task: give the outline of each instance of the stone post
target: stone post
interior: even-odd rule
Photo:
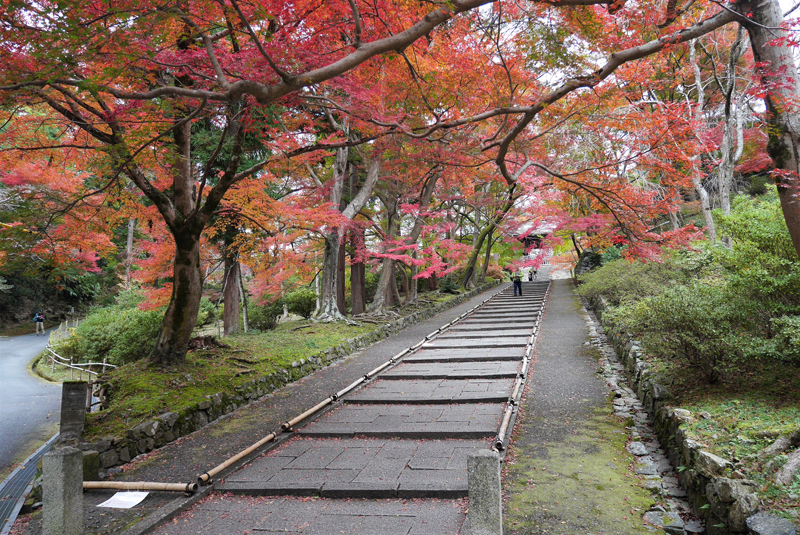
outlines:
[[[64,381],[62,388],[62,394],[60,422],[60,440],[75,439],[79,439],[83,431],[85,423],[86,407],[86,401],[88,389],[88,383],[77,381]]]
[[[481,450],[469,456],[467,463],[469,508],[468,516],[469,520],[469,535],[502,535],[503,531],[502,520],[501,471],[500,454],[491,450]]]
[[[43,456],[43,507],[42,511],[43,521],[42,531],[43,535],[81,535],[83,531],[83,453],[76,448],[64,447]]]

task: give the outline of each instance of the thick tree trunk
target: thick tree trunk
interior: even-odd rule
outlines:
[[[378,312],[393,305],[393,291],[395,272],[395,260],[388,258],[383,258],[382,263],[381,274],[378,282],[376,292],[372,302],[368,308],[368,312]],[[386,236],[388,240],[393,239],[399,231],[396,217],[397,209],[397,198],[385,199],[381,199],[386,208],[387,229]],[[388,249],[385,245],[382,249],[385,253]]]
[[[706,226],[706,231],[709,242],[713,244],[717,239],[715,224],[713,218],[709,195],[702,183],[702,177],[695,173],[692,178],[692,181],[696,191],[700,199],[701,207]]]
[[[769,115],[769,138],[767,149],[776,169],[784,172],[778,183],[778,192],[785,220],[796,251],[800,254],[800,182],[798,178],[800,171],[800,136],[797,127],[800,122],[796,101],[798,94],[798,82],[797,71],[792,54],[793,48],[784,44],[776,45],[773,41],[778,38],[786,38],[786,32],[780,29],[783,23],[783,15],[778,0],[765,0],[753,4],[751,24],[746,20],[742,22],[748,30],[755,61],[762,66],[759,75],[762,86],[768,90],[764,99]]]
[[[406,268],[403,264],[399,264],[401,281],[401,288],[403,293],[404,299],[403,303],[408,304],[409,302],[409,291],[410,293],[409,284],[408,273]]]
[[[243,283],[243,279],[241,267],[241,264],[239,264],[239,278],[239,289],[241,301],[242,320],[243,328],[243,332],[247,333],[249,329],[248,306],[248,300],[246,291]]]
[[[491,250],[494,242],[493,239],[493,235],[494,229],[492,229],[487,237],[487,246],[485,252],[484,260],[480,275],[478,280],[482,283],[485,282],[486,276],[490,262],[491,258]]]
[[[366,306],[365,283],[365,264],[362,262],[353,262],[351,259],[351,287],[352,309],[352,314],[355,315],[364,313]]]
[[[351,289],[352,311],[353,315],[365,313],[366,307],[366,267],[364,261],[364,232],[363,228],[358,227],[351,232],[350,238],[353,251],[351,258]]]
[[[345,295],[345,276],[346,254],[346,249],[343,243],[340,243],[338,254],[337,269],[336,296],[338,309],[343,315],[347,314],[347,311]]]
[[[317,316],[324,321],[331,321],[344,319],[337,302],[337,290],[338,268],[339,251],[341,246],[338,229],[332,231],[325,234],[325,249],[323,261],[323,268],[320,281],[320,304]]]
[[[344,267],[339,268],[340,264],[340,253],[342,230],[337,228],[328,231],[325,235],[325,255],[323,259],[323,271],[320,295],[320,305],[317,312],[317,316],[324,321],[339,320],[345,319],[342,313],[343,306],[339,306],[339,296],[343,305],[344,299]],[[342,215],[349,220],[353,220],[369,199],[379,176],[381,161],[377,157],[373,157],[368,166],[366,179],[356,195],[342,211]],[[341,206],[343,181],[347,173],[346,154],[340,149],[337,153],[334,175],[335,182],[332,187],[330,198],[331,203],[336,206]]]
[[[224,263],[224,277],[223,300],[224,304],[223,327],[225,335],[235,334],[240,332],[240,267],[238,261],[230,255],[226,255]]]
[[[199,232],[185,232],[175,236],[175,257],[172,295],[154,348],[150,355],[150,361],[161,366],[170,367],[181,365],[185,360],[189,342],[197,317],[202,290],[202,275],[200,267],[200,245]]]
[[[384,309],[393,306],[394,302],[393,291],[395,272],[395,261],[391,259],[385,258],[382,263],[381,273],[374,298],[368,309],[369,312],[378,312]]]
[[[416,303],[418,299],[418,279],[415,277],[418,273],[418,269],[416,265],[409,266],[410,271],[409,278],[409,284],[408,295],[406,299],[406,304]],[[417,257],[417,253],[415,250],[411,256],[416,259]]]

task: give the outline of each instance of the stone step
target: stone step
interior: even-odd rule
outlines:
[[[469,454],[491,447],[491,439],[432,441],[423,440],[362,438],[340,439],[306,438],[297,437],[275,448],[217,484],[215,490],[237,494],[265,495],[314,496],[334,498],[454,498],[467,496],[466,462]]]
[[[438,404],[487,403],[494,402],[501,403],[507,400],[513,387],[514,379],[445,379],[417,380],[386,380],[380,379],[371,383],[366,387],[344,398],[344,403],[365,404],[385,404],[396,403],[419,404]]]
[[[519,347],[525,347],[529,339],[529,336],[522,337],[516,336],[508,338],[494,338],[488,339],[484,338],[472,339],[458,339],[454,338],[446,339],[437,338],[430,342],[423,344],[422,348],[429,349],[452,348],[496,348]]]
[[[497,434],[504,408],[502,404],[417,405],[365,405],[347,404],[325,414],[317,420],[298,430],[300,436],[331,437],[395,437],[415,439],[428,438],[442,439],[459,438],[478,438],[491,437]]]
[[[492,379],[516,377],[520,364],[518,359],[514,361],[496,361],[460,362],[455,363],[451,362],[440,363],[430,362],[408,362],[404,361],[396,367],[380,375],[382,379],[402,380],[423,379]]]
[[[533,329],[521,328],[509,329],[487,328],[477,329],[461,329],[457,330],[451,329],[442,334],[438,335],[435,340],[450,339],[485,339],[486,337],[499,338],[524,337],[529,337]]]
[[[506,318],[488,317],[479,317],[471,316],[463,320],[458,324],[463,326],[480,325],[492,324],[496,325],[505,326],[513,325],[518,326],[528,326],[532,328],[536,321],[536,318],[531,315],[519,315]]]
[[[494,324],[488,323],[463,322],[447,329],[440,336],[450,333],[471,332],[480,332],[493,331],[498,333],[519,331],[520,334],[525,333],[529,334],[533,331],[532,322],[530,326],[522,324],[502,322],[498,322]],[[489,336],[494,334],[488,333]]]
[[[422,349],[402,359],[403,362],[411,363],[416,362],[474,362],[497,361],[520,361],[524,354],[524,348],[518,347],[512,347],[508,348],[489,348],[473,349],[463,348],[427,349]]]

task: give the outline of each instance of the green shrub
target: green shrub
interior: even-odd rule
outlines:
[[[317,295],[315,291],[308,288],[299,288],[286,295],[284,299],[289,312],[299,315],[305,319],[309,319],[315,311]]]
[[[141,292],[139,288],[131,288],[129,289],[120,291],[116,296],[115,300],[117,308],[122,309],[135,308],[145,300],[145,296]]]
[[[639,300],[645,297],[656,295],[668,287],[685,280],[686,276],[679,266],[674,263],[670,257],[662,263],[631,262],[623,259],[613,260],[594,270],[580,277],[580,285],[576,292],[585,297],[593,297],[602,296],[613,306]]]
[[[102,362],[105,357],[110,364],[121,365],[147,357],[154,344],[163,320],[163,311],[144,311],[134,308],[109,307],[97,310],[89,315],[78,327],[69,338],[58,343],[54,350],[61,356],[74,359],[78,362]]]
[[[454,273],[453,275],[452,273],[442,278],[439,282],[439,291],[442,293],[456,294],[460,293],[459,289],[458,280]]]
[[[283,301],[280,299],[268,305],[250,306],[248,310],[248,318],[250,327],[259,331],[265,331],[273,329],[277,326],[278,319],[283,313]]]
[[[615,246],[613,246],[608,248],[600,254],[601,264],[604,265],[608,263],[622,258],[622,248]]]
[[[216,307],[206,296],[201,297],[197,319],[195,325],[199,327],[213,321],[216,316]]]
[[[743,328],[746,324],[746,308],[741,306],[741,300],[727,292],[724,286],[717,286],[698,281],[691,284],[669,288],[659,294],[619,308],[611,313],[613,321],[623,325],[646,345],[649,353],[661,357],[686,359],[688,364],[697,368],[709,383],[714,383],[726,372],[736,370],[743,356],[752,351]]]
[[[800,316],[784,316],[782,317],[773,319],[773,326],[775,333],[774,339],[776,344],[775,358],[792,362],[796,364],[800,364]]]

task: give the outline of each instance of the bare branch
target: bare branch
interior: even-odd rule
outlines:
[[[361,18],[356,1],[358,0],[349,0],[350,5],[353,13],[354,19],[354,33],[352,46],[357,49],[361,46],[362,32],[362,25]]]
[[[285,84],[291,84],[294,82],[294,78],[278,66],[264,48],[260,40],[242,11],[238,4],[237,0],[231,0],[232,5],[236,11],[239,18],[242,23],[247,30],[259,52],[266,60],[275,73],[278,75]]]

